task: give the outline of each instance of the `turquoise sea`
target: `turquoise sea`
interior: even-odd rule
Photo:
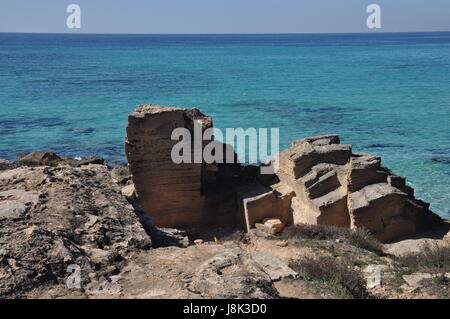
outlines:
[[[15,159],[16,153],[43,150],[69,156],[100,155],[115,163],[124,162],[123,145],[127,115],[140,103],[151,103],[189,107],[199,107],[203,112],[214,116],[215,127],[255,127],[280,127],[281,147],[286,148],[292,140],[308,136],[335,133],[340,135],[343,143],[352,144],[355,152],[367,152],[382,156],[384,164],[407,178],[419,198],[432,203],[432,210],[450,219],[450,32],[433,33],[261,35],[86,35],[14,34],[0,33],[0,158]]]

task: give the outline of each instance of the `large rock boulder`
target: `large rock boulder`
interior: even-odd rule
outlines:
[[[414,190],[405,184],[405,178],[397,175],[381,165],[381,158],[367,154],[353,154],[350,145],[340,145],[339,137],[335,135],[326,135],[294,141],[291,147],[280,154],[277,175],[282,183],[290,186],[295,191],[295,196],[292,200],[293,223],[318,224],[344,226],[354,228],[366,228],[376,237],[381,240],[389,240],[393,238],[415,233],[427,227],[440,222],[440,218],[429,210],[430,205],[414,198]]]
[[[0,172],[0,297],[21,297],[29,290],[39,286],[58,284],[65,285],[70,264],[79,266],[83,287],[91,281],[102,276],[115,274],[131,252],[152,248],[152,242],[140,222],[133,208],[120,193],[120,189],[111,179],[106,166],[96,165],[89,165],[77,168],[67,166],[51,167],[23,167]]]
[[[235,169],[239,169],[239,165],[231,164],[206,164],[202,158],[195,160],[193,148],[192,153],[191,163],[175,163],[171,156],[173,147],[181,141],[171,139],[173,130],[179,128],[186,128],[194,138],[194,126],[197,122],[201,135],[207,129],[212,127],[212,121],[211,117],[204,115],[197,109],[185,109],[174,107],[164,107],[156,105],[141,105],[128,117],[127,135],[125,145],[126,154],[136,191],[137,198],[141,207],[151,215],[158,227],[179,228],[193,232],[213,226],[234,226],[236,222],[236,213],[237,209],[234,190],[230,182],[233,178]],[[199,141],[202,153],[207,142]],[[223,143],[216,142],[219,147],[226,147]]]
[[[28,154],[18,154],[17,156],[19,160],[20,165],[33,167],[42,166],[52,166],[56,167],[64,160],[56,154],[52,152],[33,152]]]

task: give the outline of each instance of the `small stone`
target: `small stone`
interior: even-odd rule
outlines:
[[[276,218],[266,218],[268,219],[264,219],[262,223],[256,223],[255,225],[257,229],[270,234],[275,235],[281,232],[284,228],[284,223],[280,220]]]
[[[281,242],[277,242],[276,245],[279,247],[287,247],[288,245],[289,244],[285,241],[279,241]]]
[[[37,234],[42,233],[42,231],[39,227],[35,226],[31,226],[31,227],[25,229],[24,232],[25,236],[28,238],[32,236],[33,234]]]
[[[125,196],[131,198],[135,198],[136,196],[136,191],[133,183],[122,188],[121,192],[123,196]]]
[[[8,265],[14,270],[16,270],[20,267],[17,266],[17,262],[16,260],[12,258],[8,258],[7,261]]]
[[[413,273],[415,274],[408,275],[404,275],[403,278],[407,284],[411,287],[419,287],[421,286],[420,282],[424,279],[428,279],[432,278],[432,275],[428,273]]]
[[[196,239],[195,241],[194,239],[194,244],[199,245],[201,245],[205,242],[201,239]]]
[[[131,177],[130,171],[128,166],[115,166],[111,172],[111,176],[114,181],[115,182],[119,184],[125,184],[129,179],[130,181]]]

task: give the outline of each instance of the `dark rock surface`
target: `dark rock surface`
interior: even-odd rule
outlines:
[[[0,171],[16,168],[18,165],[18,164],[7,160],[1,159],[0,160]]]
[[[35,167],[44,166],[49,166],[56,167],[59,165],[68,165],[74,167],[79,167],[87,165],[92,164],[104,165],[106,162],[102,157],[94,156],[84,157],[80,159],[76,159],[67,157],[61,157],[56,154],[52,152],[33,152],[28,154],[18,154],[19,164],[23,166]]]

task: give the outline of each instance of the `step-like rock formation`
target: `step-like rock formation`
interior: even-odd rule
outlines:
[[[291,187],[295,193],[292,203],[293,222],[298,223],[332,225],[344,226],[354,228],[365,228],[381,240],[387,240],[401,236],[415,233],[431,225],[440,221],[439,217],[431,212],[428,204],[414,198],[413,189],[405,185],[405,178],[395,174],[387,168],[382,166],[380,158],[366,154],[353,154],[350,145],[341,145],[337,135],[328,135],[303,139],[293,142],[290,148],[279,154],[279,168],[277,174],[281,182]]]

